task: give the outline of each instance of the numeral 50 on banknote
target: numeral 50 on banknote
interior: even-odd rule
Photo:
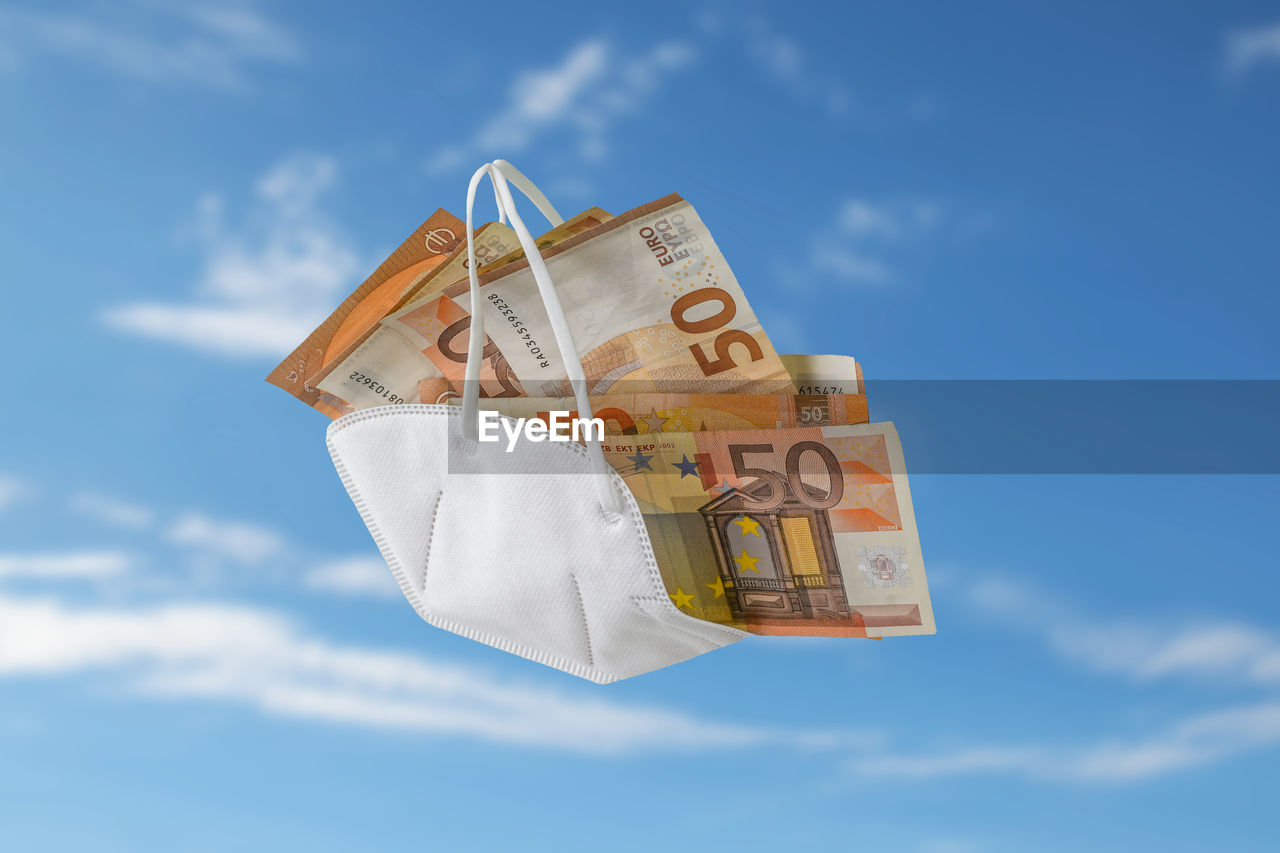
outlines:
[[[704,334],[720,329],[732,321],[737,312],[737,306],[732,296],[720,287],[705,287],[682,296],[673,303],[671,314],[673,324],[680,330],[689,334]],[[713,342],[713,349],[717,358],[711,361],[699,343],[690,344],[689,350],[705,376],[712,376],[738,366],[729,351],[734,344],[740,344],[746,348],[752,362],[762,360],[764,354],[759,344],[752,335],[742,329],[730,329],[718,335]],[[712,300],[719,301],[721,308],[715,315],[698,320],[690,321],[687,316],[689,310]]]

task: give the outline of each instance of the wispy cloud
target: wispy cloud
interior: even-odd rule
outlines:
[[[69,508],[73,511],[92,518],[111,526],[137,530],[145,529],[151,525],[154,519],[154,513],[148,508],[113,497],[87,492],[82,492],[72,495],[68,502]]]
[[[110,601],[85,602],[83,583],[72,593],[21,594],[5,588],[5,581],[108,578],[133,569],[136,560],[126,552],[100,551],[0,555],[0,680],[19,676],[104,681],[140,696],[235,704],[265,714],[401,732],[457,737],[575,752],[619,755],[768,746],[772,749],[823,750],[842,755],[881,741],[873,732],[795,728],[703,718],[676,709],[636,705],[602,699],[596,688],[582,687],[576,692],[516,685],[488,672],[416,654],[332,640],[311,630],[279,610],[214,600],[156,599],[173,593],[173,587],[112,585]],[[297,562],[283,536],[258,524],[220,520],[193,512],[168,525],[149,525],[144,539],[159,545],[162,539],[211,560],[253,564],[274,556]],[[399,594],[380,559],[354,557],[320,564],[304,582],[344,594]],[[146,602],[130,603],[120,595],[141,590]]]
[[[0,553],[0,578],[20,578],[40,580],[85,579],[99,578],[117,575],[130,569],[136,560],[129,554],[123,552],[103,550],[51,553]]]
[[[1226,709],[1189,717],[1155,734],[1068,747],[1039,745],[972,747],[936,753],[883,754],[855,759],[848,764],[851,771],[864,776],[929,779],[964,776],[1014,775],[1033,779],[1079,783],[1128,783],[1195,768],[1261,749],[1268,749],[1280,744],[1280,702],[1265,703]]]
[[[808,52],[777,23],[758,16],[743,16],[736,11],[730,16],[705,15],[701,20],[703,30],[714,33],[726,32],[740,43],[747,56],[763,73],[783,86],[792,97],[804,101],[817,100],[829,115],[840,116],[848,112],[854,100],[847,85],[836,75],[819,69]]]
[[[970,604],[985,617],[1038,637],[1062,657],[1100,672],[1118,674],[1142,681],[1176,677],[1271,686],[1280,685],[1280,638],[1275,633],[1239,621],[1171,618],[1164,620],[1109,619],[1094,617],[1029,588],[1006,580],[986,579],[969,584]]]
[[[666,750],[741,748],[769,742],[794,743],[791,734],[754,726],[703,720],[675,710],[634,706],[505,683],[495,676],[409,654],[338,644],[307,632],[280,614],[264,609],[217,604],[175,604],[137,609],[70,607],[56,600],[0,596],[0,677],[18,675],[64,676],[109,671],[134,690],[154,695],[234,702],[268,714],[412,732],[430,733],[588,753],[622,754]]]
[[[116,74],[155,85],[191,85],[224,90],[244,89],[251,69],[258,66],[288,64],[298,61],[302,53],[295,37],[262,11],[259,4],[249,1],[221,3],[187,3],[143,2],[83,5],[63,10],[0,8],[0,48],[10,68],[22,66],[42,56],[58,62],[86,63]]]
[[[945,208],[940,202],[925,198],[877,200],[850,197],[841,203],[829,224],[819,229],[810,241],[806,265],[798,270],[793,261],[780,268],[780,275],[796,289],[820,289],[834,283],[852,286],[881,286],[893,280],[900,255],[916,246],[938,228],[945,215]]]
[[[1102,619],[1019,583],[988,578],[970,581],[963,585],[964,608],[978,619],[1036,637],[1064,659],[1098,672],[1123,676],[1141,682],[1173,677],[1196,679],[1204,683],[1232,683],[1271,689],[1280,683],[1280,639],[1270,632],[1240,623]],[[980,743],[934,751],[883,752],[850,760],[849,770],[862,776],[922,780],[975,776],[1010,776],[1069,783],[1130,783],[1205,766],[1280,745],[1280,702],[1270,697],[1255,704],[1229,707],[1187,716],[1161,728],[1151,728],[1126,736],[1110,736],[1083,743]]]
[[[1228,74],[1239,77],[1261,66],[1269,64],[1280,64],[1280,21],[1274,23],[1237,30],[1227,35],[1225,42],[1225,63]]]
[[[519,71],[508,87],[505,103],[463,143],[438,150],[427,162],[428,170],[441,173],[484,158],[515,156],[529,148],[536,140],[559,133],[566,134],[577,153],[588,159],[600,159],[607,154],[612,127],[622,117],[640,110],[668,76],[688,66],[697,57],[693,45],[682,41],[663,41],[640,53],[627,54],[602,37],[591,37],[576,44],[552,67]]]
[[[285,539],[276,532],[262,526],[245,522],[214,519],[200,513],[192,513],[182,517],[172,524],[166,535],[170,542],[213,557],[228,558],[236,562],[247,565],[256,564],[280,552],[286,545]]]
[[[385,562],[379,557],[351,557],[323,563],[305,574],[303,580],[304,584],[311,588],[348,596],[399,599],[401,592]]]
[[[320,323],[353,285],[362,264],[351,237],[323,212],[319,203],[337,179],[337,165],[331,158],[313,154],[294,154],[267,172],[254,186],[254,204],[242,228],[234,229],[225,226],[222,199],[213,195],[202,200],[193,233],[204,254],[204,269],[191,300],[181,303],[140,302],[109,309],[104,316],[106,324],[123,331],[232,358],[281,357]]]

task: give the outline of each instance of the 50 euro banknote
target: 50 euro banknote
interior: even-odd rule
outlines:
[[[546,249],[543,254],[585,371],[589,394],[607,394],[615,386],[641,391],[722,393],[795,393],[795,386],[705,225],[689,202],[673,194]],[[365,342],[318,380],[318,388],[356,409],[405,401],[439,403],[461,392],[470,324],[468,282],[464,279],[385,318]],[[521,260],[480,275],[486,335],[479,389],[482,397],[570,396],[567,373],[527,260]]]
[[[448,286],[465,279],[467,275],[468,259],[466,244],[464,239],[454,249],[439,269],[421,277],[411,285],[379,320],[403,312],[441,292]],[[502,223],[487,223],[477,229],[475,248],[479,273],[484,273],[522,259],[524,254],[514,230]],[[536,241],[541,249],[545,249],[608,221],[613,216],[599,207],[592,207],[572,217],[539,236]]]
[[[935,627],[901,443],[892,422],[783,429],[716,431],[605,437],[605,459],[619,472],[639,503],[665,586],[677,607],[696,617],[734,626],[759,634],[878,637],[934,633]]]
[[[314,383],[325,368],[397,305],[400,297],[417,282],[439,269],[455,254],[461,238],[465,237],[465,224],[447,211],[439,209],[421,225],[358,287],[293,350],[268,376],[267,380],[304,402],[331,416],[341,414],[322,400]],[[510,250],[504,246],[494,257]],[[512,232],[509,243],[516,243]]]
[[[325,414],[335,418],[353,409],[346,401],[317,387],[321,378],[362,346],[378,328],[382,319],[416,300],[428,297],[467,275],[468,256],[463,223],[458,222],[453,230],[443,225],[426,231],[425,248],[434,254],[424,260],[417,260],[397,270],[394,265],[405,249],[403,245],[369,281],[382,280],[372,291],[365,284],[311,335],[303,347],[324,354],[303,377],[295,372],[293,386],[282,385],[280,367],[268,378]],[[477,227],[474,242],[477,261],[481,270],[494,269],[523,256],[515,232],[504,224],[490,222]],[[590,208],[539,237],[540,245],[550,245],[607,221],[612,216],[599,208]],[[415,247],[414,237],[404,245]],[[400,402],[393,398],[382,402]]]
[[[784,354],[781,358],[785,367],[797,386],[797,393],[803,395],[866,394],[861,364],[851,356],[835,355]]]

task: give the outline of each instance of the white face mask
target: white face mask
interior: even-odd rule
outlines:
[[[474,254],[472,212],[476,187],[489,174],[503,212],[519,237],[541,295],[583,418],[592,417],[580,360],[551,281],[534,240],[515,209],[507,178],[531,198],[555,225],[560,218],[539,191],[509,164],[500,160],[477,170],[468,190],[467,221],[472,317],[462,406],[396,405],[359,411],[335,421],[328,430],[328,446],[338,472],[408,600],[429,624],[603,684],[673,664],[739,640],[747,633],[692,617],[676,609],[665,590],[638,505],[620,477],[606,465],[598,443],[517,441],[509,453],[506,442],[477,442],[478,382],[484,337],[482,308]]]

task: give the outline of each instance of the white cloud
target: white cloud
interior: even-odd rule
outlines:
[[[1265,703],[1226,709],[1190,717],[1153,735],[1121,740],[1115,739],[1077,747],[1012,746],[976,747],[932,754],[885,754],[854,759],[848,766],[854,773],[867,776],[924,779],[981,775],[1015,775],[1034,779],[1084,783],[1128,783],[1203,766],[1253,751],[1272,748],[1280,743],[1280,702]]]
[[[794,742],[793,735],[750,726],[702,720],[678,711],[621,705],[615,702],[507,684],[494,676],[408,654],[336,644],[309,634],[275,613],[255,608],[210,604],[178,604],[138,609],[70,608],[54,600],[0,597],[0,676],[63,676],[105,671],[124,677],[126,685],[149,694],[236,702],[268,714],[407,731],[471,737],[496,742],[609,754],[649,751],[745,747],[768,742]]]
[[[154,515],[149,509],[112,497],[82,491],[72,496],[68,503],[70,509],[112,526],[138,530],[149,527],[153,521]]]
[[[757,17],[740,20],[735,15],[734,26],[748,57],[764,72],[787,88],[792,96],[804,100],[817,98],[832,117],[847,113],[853,99],[846,86],[837,77],[821,73],[813,67],[798,44],[781,30],[776,23]]]
[[[1057,601],[1007,581],[985,579],[969,585],[971,603],[986,618],[998,620],[1011,627],[1040,636],[1055,651],[1070,660],[1102,672],[1117,674],[1143,681],[1172,677],[1209,679],[1267,686],[1280,685],[1280,638],[1272,632],[1242,623],[1223,620],[1169,618],[1166,622],[1094,619]]]
[[[1235,31],[1227,36],[1225,50],[1225,62],[1229,74],[1239,76],[1267,63],[1280,63],[1280,22]]]
[[[59,62],[84,62],[123,76],[156,85],[192,85],[225,90],[244,89],[250,67],[297,62],[301,51],[294,37],[260,11],[254,2],[178,4],[152,2],[144,3],[87,4],[69,11],[0,9],[0,49],[10,67],[19,67],[35,56],[47,56]]]
[[[936,202],[927,200],[914,200],[877,203],[862,199],[847,199],[841,206],[837,219],[838,231],[844,235],[851,238],[893,241],[926,233],[936,225],[941,216],[941,205]]]
[[[841,203],[830,224],[817,231],[810,243],[806,267],[798,273],[791,263],[780,270],[783,278],[797,288],[812,288],[833,282],[851,285],[883,285],[894,278],[894,263],[901,253],[927,236],[936,229],[943,218],[943,205],[929,199],[897,199],[878,201],[862,198],[850,198]]]
[[[108,309],[104,318],[109,325],[128,332],[234,358],[282,357],[308,335],[353,286],[362,263],[350,237],[320,210],[320,201],[336,180],[337,166],[331,158],[313,154],[295,154],[279,163],[256,182],[254,205],[242,229],[228,229],[224,223],[222,199],[212,196],[202,200],[193,232],[205,255],[204,268],[193,300],[180,303],[141,302]]]
[[[113,551],[94,550],[60,553],[0,554],[0,578],[22,578],[42,580],[85,579],[101,578],[120,574],[131,568],[135,561],[129,554]]]
[[[0,475],[0,512],[4,511],[15,504],[24,491],[23,487],[20,481],[11,477]]]
[[[344,595],[384,598],[400,598],[401,592],[385,562],[379,557],[353,557],[324,563],[304,575],[304,582],[308,587]]]
[[[835,245],[821,242],[814,245],[810,252],[809,263],[813,271],[821,275],[830,276],[847,283],[879,284],[887,280],[890,276],[889,268],[883,262],[864,255],[855,249],[844,245]]]
[[[194,549],[207,555],[225,557],[246,565],[257,564],[283,550],[286,541],[279,534],[267,528],[244,522],[218,520],[193,512],[177,520],[167,531],[168,540],[178,545]]]
[[[601,159],[608,151],[608,133],[619,118],[640,109],[660,86],[664,78],[690,65],[697,53],[688,42],[664,41],[637,56],[625,56],[601,36],[578,42],[555,67],[520,71],[509,86],[505,104],[463,144],[442,149],[428,160],[428,169],[437,173],[495,157],[513,157],[529,148],[538,138],[561,131],[569,133],[578,154],[589,159]]]
[[[1120,675],[1142,682],[1174,677],[1245,684],[1271,689],[1280,682],[1280,640],[1271,632],[1239,623],[1177,620],[1167,622],[1099,619],[1017,583],[986,578],[961,585],[965,609],[982,622],[993,623],[1038,637],[1061,657],[1096,671]],[[857,775],[919,779],[1001,775],[1076,783],[1129,783],[1191,769],[1280,746],[1280,701],[1270,698],[1257,704],[1220,709],[1187,717],[1162,729],[1081,744],[978,744],[934,752],[884,753],[856,758],[848,765]]]

